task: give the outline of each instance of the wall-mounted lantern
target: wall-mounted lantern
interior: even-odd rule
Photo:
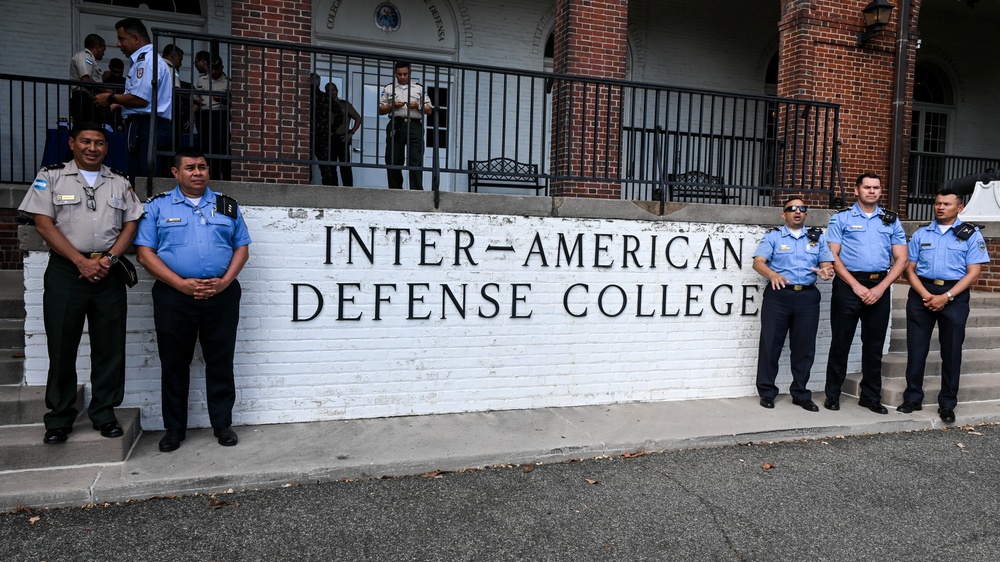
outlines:
[[[858,46],[862,46],[869,40],[875,37],[881,29],[889,23],[891,12],[895,7],[886,0],[872,0],[862,11],[865,24],[865,31],[858,34]]]

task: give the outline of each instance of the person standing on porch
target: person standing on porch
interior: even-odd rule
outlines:
[[[905,273],[910,285],[906,306],[907,330],[907,347],[906,388],[903,402],[896,410],[907,414],[922,409],[924,372],[933,329],[936,323],[939,331],[942,385],[937,398],[939,416],[946,423],[954,423],[966,322],[969,315],[970,289],[981,273],[982,265],[990,261],[985,242],[977,226],[960,220],[957,215],[965,209],[960,196],[952,190],[943,189],[937,193],[934,204],[935,220],[915,232],[908,245],[909,262]]]
[[[433,112],[433,106],[422,85],[411,81],[411,70],[409,62],[396,62],[394,66],[395,72],[395,81],[382,89],[378,109],[379,115],[389,115],[390,120],[386,130],[386,147],[385,160],[386,164],[399,166],[405,164],[411,167],[419,167],[423,166],[424,142],[424,133],[423,118]],[[403,189],[403,175],[400,169],[389,169],[387,172],[389,189]],[[409,174],[409,190],[422,190],[422,170],[410,169]]]
[[[832,338],[828,356],[825,409],[839,411],[842,385],[846,377],[848,359],[858,322],[861,322],[862,370],[858,404],[878,414],[887,414],[888,410],[881,404],[882,370],[882,354],[891,311],[890,286],[903,272],[907,263],[907,254],[905,233],[896,213],[882,209],[878,204],[882,191],[880,179],[875,173],[864,173],[856,181],[855,193],[857,200],[853,206],[837,213],[830,220],[827,237],[834,260],[835,277],[833,284],[831,302],[831,318]]]

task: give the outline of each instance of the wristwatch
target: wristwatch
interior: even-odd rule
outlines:
[[[956,297],[949,292],[946,292],[947,298],[948,296],[948,301],[950,302],[954,301],[955,298]]]
[[[106,252],[104,255],[109,259],[111,265],[115,265],[120,260],[117,256],[110,252]]]
[[[115,97],[115,93],[113,92],[109,94],[108,101],[109,104],[113,104],[115,103],[114,99]]]

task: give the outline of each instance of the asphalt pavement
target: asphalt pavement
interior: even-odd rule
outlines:
[[[206,560],[468,561],[709,560],[993,561],[997,559],[1000,468],[1000,425],[964,425],[947,428],[748,444],[714,442],[709,446],[572,461],[537,463],[379,479],[371,478],[260,490],[102,504],[86,509],[25,510],[0,516],[0,561],[49,560],[151,561]],[[190,447],[191,454],[218,456],[220,448]],[[791,415],[789,406],[777,413]]]

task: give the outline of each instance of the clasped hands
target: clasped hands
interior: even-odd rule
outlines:
[[[98,259],[85,259],[80,261],[77,265],[80,274],[80,278],[86,279],[95,284],[109,274],[111,264],[109,259],[102,257]]]
[[[228,287],[229,283],[220,278],[202,279],[188,278],[183,280],[178,289],[183,293],[193,297],[197,300],[205,300],[214,296],[222,292]]]
[[[817,274],[819,278],[825,281],[831,280],[835,274],[832,266],[828,265],[821,268],[810,267],[810,270]],[[777,273],[775,273],[769,277],[771,286],[775,290],[783,289],[789,282],[785,277]]]

